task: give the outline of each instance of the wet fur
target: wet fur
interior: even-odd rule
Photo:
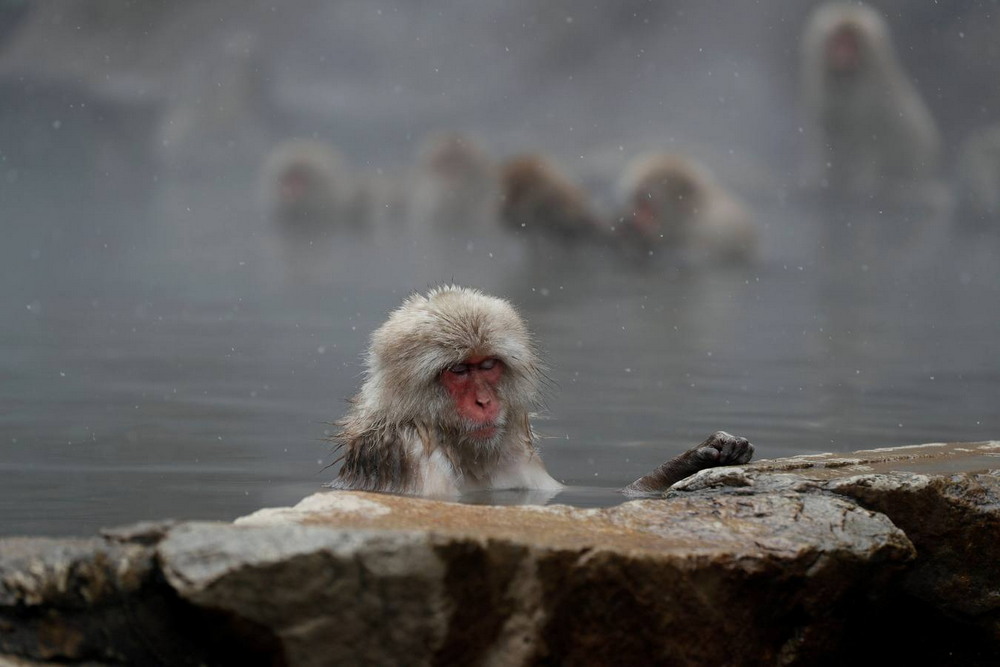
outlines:
[[[503,224],[512,231],[532,236],[553,238],[564,244],[599,238],[603,232],[603,226],[592,211],[585,193],[562,174],[552,162],[539,155],[528,154],[516,157],[507,161],[501,168],[502,196],[501,216]]]
[[[619,185],[620,197],[626,201],[623,236],[646,251],[654,245],[672,246],[712,258],[747,261],[756,257],[757,231],[745,206],[715,181],[707,169],[689,158],[679,155],[657,153],[638,157],[627,167]],[[642,204],[643,200],[648,200],[659,208],[656,217],[660,237],[652,238],[639,232],[631,223],[633,214]]]
[[[854,195],[916,196],[915,186],[936,174],[940,155],[940,139],[937,127],[926,105],[900,64],[882,16],[869,6],[830,2],[813,12],[803,37],[802,76],[803,105],[808,115],[810,150],[808,169],[811,185],[827,182],[834,191]],[[845,27],[857,35],[860,49],[860,66],[850,76],[839,76],[827,66],[826,44],[834,32]]]
[[[314,233],[328,231],[335,227],[358,227],[362,219],[358,212],[357,189],[345,160],[337,150],[321,142],[307,139],[288,140],[277,146],[268,157],[262,168],[261,185],[270,217],[289,233]],[[307,176],[306,188],[301,198],[294,202],[284,202],[279,194],[281,178],[292,168],[301,169]]]
[[[542,370],[527,328],[515,309],[507,302],[471,289],[449,286],[410,296],[372,336],[364,382],[336,439],[342,453],[343,464],[331,487],[437,496],[453,495],[468,490],[491,488],[558,488],[559,484],[546,473],[537,452],[528,416],[539,405]],[[472,440],[463,435],[469,430],[458,415],[438,376],[447,368],[475,356],[499,357],[506,369],[496,389],[504,406],[503,427],[491,441]]]
[[[495,226],[499,207],[499,180],[497,166],[475,140],[460,133],[450,132],[431,135],[425,142],[419,153],[419,161],[410,187],[408,207],[412,225],[418,234],[431,230],[451,232],[464,241],[470,233],[480,233]]]

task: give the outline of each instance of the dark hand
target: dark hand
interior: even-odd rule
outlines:
[[[753,445],[745,438],[734,436],[723,431],[717,431],[702,443],[663,464],[655,470],[632,483],[622,491],[629,495],[641,495],[654,494],[664,491],[676,482],[689,476],[703,469],[717,466],[745,464],[751,460],[754,450]]]
[[[690,457],[700,465],[692,473],[705,468],[724,465],[738,465],[747,463],[751,460],[754,450],[753,445],[745,438],[732,435],[724,431],[717,431],[701,444],[687,451],[679,457]]]

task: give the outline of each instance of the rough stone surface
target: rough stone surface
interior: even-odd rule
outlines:
[[[863,601],[914,555],[910,543],[886,518],[831,495],[777,494],[635,501],[610,509],[584,510],[567,507],[486,507],[363,493],[328,492],[307,498],[297,508],[262,512],[237,521],[237,529],[287,528],[290,521],[304,529],[326,527],[339,553],[327,547],[323,567],[334,568],[329,559],[366,566],[373,540],[405,535],[409,541],[391,546],[408,554],[404,562],[418,564],[422,593],[422,609],[406,607],[397,621],[391,598],[350,608],[355,617],[407,628],[407,636],[421,638],[422,652],[410,644],[403,647],[415,664],[436,664],[448,658],[509,664],[540,661],[570,662],[671,661],[681,664],[750,664],[802,660],[831,649],[841,637],[842,626],[834,611]],[[231,591],[252,595],[242,573],[249,565],[242,544],[260,539],[256,533],[223,535],[215,528],[203,527],[197,540],[232,540],[236,549],[212,548],[233,560],[215,560],[210,578],[175,561],[173,553],[191,553],[175,530],[160,549],[168,574],[182,596],[244,614],[259,607],[266,590],[234,602]],[[334,649],[357,651],[341,657],[348,661],[402,659],[402,654],[372,656],[370,646],[345,640],[355,631],[339,617],[319,633]],[[325,608],[338,609],[330,584],[323,582]],[[349,570],[338,564],[338,581],[345,583]],[[417,581],[416,572],[407,572],[406,581]],[[271,546],[252,551],[271,555]],[[267,618],[254,621],[271,627]],[[425,625],[412,628],[413,618]]]
[[[738,493],[783,492],[829,492],[850,498],[869,509],[882,513],[907,534],[917,550],[917,558],[905,577],[903,588],[908,594],[953,617],[980,624],[1000,643],[1000,528],[1000,470],[1000,441],[973,443],[942,443],[854,452],[848,456],[825,454],[758,462],[749,466],[706,470],[675,485],[666,495],[675,498],[689,492],[728,491]]]
[[[830,490],[854,499],[864,506],[884,514],[905,531],[917,549],[918,559],[905,578],[905,589],[918,598],[955,616],[972,620],[985,626],[1000,643],[1000,471],[969,473],[946,476],[931,476],[912,473],[896,473],[855,476],[829,483]]]
[[[194,665],[216,663],[214,649],[205,639],[204,613],[183,603],[162,578],[153,548],[135,544],[122,544],[106,539],[0,538],[0,665],[26,658],[46,664],[100,665],[105,664]],[[219,623],[212,622],[212,635],[223,638]],[[245,652],[237,645],[226,650],[242,656]]]
[[[759,461],[746,467],[761,472],[793,471],[808,479],[827,479],[868,473],[893,472],[914,472],[939,475],[964,472],[979,472],[1000,468],[1000,441],[985,441],[973,443],[933,443],[858,451],[848,454],[831,454],[805,455],[780,459]],[[725,469],[716,469],[703,472],[720,472]]]
[[[324,665],[335,664],[666,664],[675,665],[842,664],[858,662],[857,646],[869,644],[862,662],[992,665],[1000,661],[998,548],[1000,473],[990,468],[1000,453],[1000,442],[926,446],[784,459],[702,472],[676,485],[661,499],[633,501],[608,509],[464,505],[414,498],[350,492],[319,492],[293,507],[262,510],[233,523],[149,523],[104,531],[102,540],[0,539],[0,664]]]
[[[133,640],[144,643],[143,639],[130,637],[129,608],[141,599],[154,573],[152,551],[139,546],[125,545],[110,545],[99,539],[75,540],[36,538],[0,539],[0,651],[42,659],[79,660],[92,657],[111,658],[114,651],[106,650],[109,635],[116,634],[123,644]]]

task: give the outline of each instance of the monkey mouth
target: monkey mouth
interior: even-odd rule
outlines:
[[[463,430],[463,435],[468,439],[480,441],[487,441],[496,438],[502,431],[505,425],[505,421],[501,418],[488,422],[471,422],[467,421]]]
[[[494,438],[500,430],[499,425],[489,424],[466,430],[465,434],[468,438],[476,440],[488,440]]]

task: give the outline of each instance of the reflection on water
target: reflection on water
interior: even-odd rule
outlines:
[[[936,441],[981,440],[1000,436],[995,396],[1000,386],[1000,316],[995,247],[949,242],[915,264],[895,258],[891,242],[865,241],[868,254],[843,253],[822,231],[829,222],[813,212],[776,207],[759,213],[765,224],[766,260],[754,268],[634,271],[599,251],[578,254],[544,267],[507,237],[418,244],[392,233],[343,240],[309,267],[289,266],[284,250],[245,192],[213,187],[206,192],[187,188],[163,189],[154,201],[89,220],[72,207],[22,208],[39,197],[0,200],[8,238],[0,252],[9,276],[0,286],[0,413],[4,439],[0,464],[0,533],[87,534],[101,526],[160,517],[230,519],[263,506],[293,504],[332,477],[329,434],[358,383],[367,335],[408,292],[451,280],[511,298],[525,313],[550,364],[548,401],[537,423],[549,472],[571,487],[555,501],[590,506],[619,502],[615,490],[720,428],[751,438],[760,458]],[[884,223],[850,215],[851,225]]]

